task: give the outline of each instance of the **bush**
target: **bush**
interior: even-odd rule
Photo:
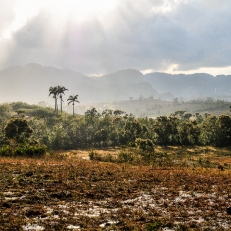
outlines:
[[[142,157],[145,162],[150,162],[154,157],[154,146],[153,142],[149,139],[145,139],[137,138],[135,141],[135,142],[137,149],[140,153],[139,153]]]
[[[89,152],[89,156],[90,160],[96,160],[101,161],[102,159],[102,155],[98,154],[96,151],[92,150]]]
[[[134,154],[133,154],[130,152],[123,150],[121,151],[120,152],[117,157],[117,161],[120,163],[131,163],[133,162],[135,158]]]
[[[149,225],[148,223],[146,230],[149,231],[157,231],[162,229],[164,225],[162,222],[163,221],[158,220],[154,220],[156,221],[152,221]]]
[[[44,145],[38,145],[40,144],[35,145],[21,144],[19,145],[14,146],[10,145],[5,145],[1,147],[0,148],[0,155],[3,156],[7,156],[11,157],[16,156],[30,156],[32,157],[37,156],[42,156],[46,153],[47,147]]]
[[[25,119],[17,118],[13,118],[11,119],[10,119],[4,129],[5,130],[5,134],[6,138],[11,139],[13,139],[17,141],[18,142],[22,142],[26,139],[29,138],[32,133],[32,129],[29,127],[28,123]]]

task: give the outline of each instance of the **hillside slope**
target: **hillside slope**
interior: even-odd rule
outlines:
[[[0,102],[18,101],[22,101],[30,103],[37,103],[42,100],[53,104],[53,97],[48,97],[49,93],[49,87],[59,85],[64,86],[69,89],[65,98],[73,94],[78,94],[80,103],[89,103],[113,101],[133,99],[144,98],[158,98],[166,100],[172,100],[176,97],[186,100],[194,98],[202,98],[211,97],[223,99],[231,99],[231,93],[230,89],[231,83],[231,76],[220,75],[215,77],[208,74],[174,75],[156,72],[144,75],[139,71],[131,69],[121,70],[114,73],[108,74],[101,77],[88,77],[76,71],[65,69],[59,69],[52,67],[48,67],[37,64],[28,64],[24,67],[14,66],[0,71]]]

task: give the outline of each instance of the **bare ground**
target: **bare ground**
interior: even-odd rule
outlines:
[[[230,230],[231,224],[231,217],[226,212],[226,207],[231,206],[231,172],[228,168],[223,171],[214,168],[190,167],[165,167],[133,166],[126,164],[103,163],[81,159],[88,156],[84,152],[76,151],[75,156],[57,160],[53,158],[36,159],[22,158],[1,158],[0,163],[0,206],[0,230],[168,230]],[[168,147],[168,151],[173,154],[179,149]],[[210,154],[216,161],[220,161],[219,155]],[[230,158],[222,156],[222,163],[228,162]],[[197,156],[204,153],[196,153]]]

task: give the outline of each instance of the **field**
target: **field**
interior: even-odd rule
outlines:
[[[156,152],[166,152],[173,161],[173,165],[151,166],[138,166],[87,160],[88,151],[74,151],[59,153],[52,153],[43,158],[1,158],[0,163],[0,186],[1,190],[0,195],[1,210],[0,217],[0,230],[138,230],[230,230],[231,224],[230,216],[226,212],[226,207],[231,206],[231,172],[229,163],[231,163],[231,154],[230,149],[217,149],[209,147],[182,148],[176,147],[158,147]],[[95,150],[99,153],[105,154],[104,150]],[[115,155],[119,150],[115,150],[111,153]],[[225,167],[218,169],[219,164]]]
[[[104,110],[109,108],[113,110],[118,109],[131,113],[137,116],[142,116],[155,117],[163,115],[169,115],[174,112],[180,110],[184,110],[190,113],[194,114],[198,112],[201,114],[210,113],[214,115],[218,115],[225,114],[229,113],[229,107],[230,103],[226,101],[220,100],[211,100],[207,99],[203,100],[198,100],[182,102],[167,101],[158,99],[148,100],[143,100],[126,100],[122,101],[106,102],[100,103],[94,102],[94,106],[91,104],[79,105],[76,107],[76,111],[81,114],[84,114],[85,111],[94,107],[100,112]],[[71,112],[71,109],[68,110]]]

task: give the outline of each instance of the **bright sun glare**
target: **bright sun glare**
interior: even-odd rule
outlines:
[[[81,22],[90,19],[94,17],[98,17],[102,16],[109,11],[115,8],[118,0],[57,0],[39,0],[41,1],[33,0],[22,0],[17,2],[13,10],[15,14],[15,19],[4,33],[1,37],[7,39],[11,37],[12,33],[20,29],[26,24],[27,20],[35,16],[42,10],[49,13],[54,17],[56,22],[61,23],[67,20],[71,20],[75,22]]]
[[[50,4],[50,7],[53,7],[54,11],[52,12],[54,12],[65,17],[71,16],[74,20],[81,21],[92,17],[93,16],[102,14],[114,8],[116,4],[116,0],[83,0],[71,0],[67,1],[61,1],[56,5]]]

